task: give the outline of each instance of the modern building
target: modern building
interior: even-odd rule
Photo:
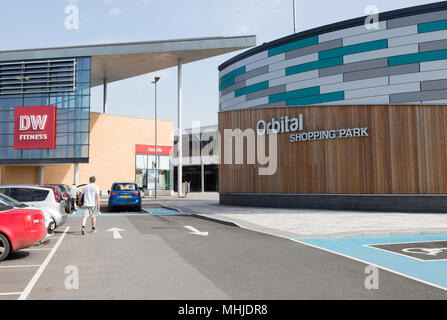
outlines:
[[[273,171],[265,170],[265,162],[235,164],[235,160],[222,162],[219,167],[219,188],[221,204],[231,204],[310,208],[447,212],[447,2],[438,2],[379,14],[377,24],[370,23],[372,17],[363,17],[324,26],[288,36],[256,47],[234,57],[219,67],[220,79],[219,131],[223,137],[224,129],[241,129],[245,136],[252,132],[263,141],[276,141],[275,147],[269,142],[265,154],[276,155],[270,158]],[[234,147],[225,149],[222,144],[220,156],[234,158]]]
[[[173,190],[172,162],[169,156],[172,151],[173,122],[159,120],[157,144],[154,138],[154,120],[107,115],[107,91],[109,83],[175,66],[178,70],[178,115],[181,120],[182,104],[182,65],[208,58],[254,46],[256,42],[255,36],[203,38],[80,46],[9,51],[0,51],[0,183],[86,183],[90,175],[96,175],[98,184],[103,191],[107,190],[113,181],[137,181],[141,187],[151,189],[154,185],[155,169],[155,144],[159,149],[159,189]],[[91,113],[90,88],[103,85],[103,114]],[[180,131],[182,122],[178,121]]]
[[[182,162],[183,168],[182,181],[189,182],[190,188],[190,192],[218,192],[218,177],[219,151],[218,129],[217,124],[213,126],[206,126],[198,128],[183,129],[182,150]],[[178,131],[174,132],[174,156],[173,160],[174,172],[174,182],[177,178],[178,166]],[[174,190],[177,190],[177,186],[174,185]]]

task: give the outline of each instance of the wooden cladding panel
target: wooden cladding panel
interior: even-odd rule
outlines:
[[[322,193],[337,194],[341,193],[354,194],[435,194],[447,192],[447,106],[405,105],[389,105],[363,106],[324,106],[273,108],[231,111],[219,113],[219,130],[222,138],[221,153],[222,157],[219,169],[219,191],[224,192],[247,193],[304,193],[315,194]],[[361,137],[300,142],[290,142],[290,133],[278,133],[277,172],[273,175],[262,176],[258,174],[258,165],[249,164],[239,165],[224,163],[224,129],[256,129],[257,120],[279,119],[283,116],[296,117],[300,114],[304,114],[304,132],[323,130],[368,127],[368,137]]]

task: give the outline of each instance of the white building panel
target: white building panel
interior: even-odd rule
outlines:
[[[372,41],[384,39],[387,39],[409,35],[418,34],[418,29],[416,24],[412,26],[402,27],[401,28],[389,29],[372,33],[363,34],[350,37],[343,39],[343,45],[345,46]]]
[[[279,85],[306,80],[319,77],[319,73],[318,70],[311,70],[311,71],[299,73],[281,78],[274,79],[269,81],[269,87],[273,87]]]
[[[319,43],[324,42],[332,40],[341,38],[345,38],[356,35],[377,32],[381,30],[385,30],[386,28],[386,21],[383,21],[379,22],[379,29],[369,29],[364,25],[359,26],[340,30],[327,33],[319,35]]]
[[[365,88],[370,88],[382,86],[388,86],[388,77],[387,77],[374,78],[355,81],[352,81],[334,84],[322,85],[320,88],[320,92],[321,94],[333,92],[351,90]]]
[[[410,92],[420,91],[420,82],[414,82],[412,83],[408,83],[395,85],[383,86],[378,87],[361,89],[351,90],[345,91],[345,100],[367,97],[380,96],[380,95],[397,93]]]
[[[269,65],[269,72],[287,68],[288,67],[302,64],[311,62],[319,60],[318,59],[318,53],[311,53],[313,54],[298,57],[296,58],[291,59],[282,61]]]
[[[282,70],[278,70],[273,72],[271,72],[254,77],[246,80],[246,84],[247,86],[261,82],[278,78],[286,76],[285,75],[285,71],[283,68]]]

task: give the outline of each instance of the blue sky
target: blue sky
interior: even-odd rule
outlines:
[[[293,33],[292,0],[77,0],[16,0],[12,1],[0,0],[0,50],[6,50],[119,42],[143,41],[216,36],[256,35],[258,45]],[[150,82],[156,74],[162,77],[158,85],[158,114],[160,119],[177,121],[176,68],[170,68],[153,74],[149,74],[109,84],[109,113],[141,117],[154,117],[154,89]],[[233,53],[185,65],[183,69],[183,103],[184,109],[183,128],[192,127],[192,121],[200,121],[202,125],[217,124],[218,100],[218,65],[238,53]],[[297,0],[297,18],[298,32],[330,23],[366,15],[364,11],[367,6],[374,5],[382,12],[405,7],[436,2],[420,0]],[[65,7],[74,3],[80,10],[79,30],[67,30],[63,24],[66,18]],[[100,111],[102,107],[102,87],[92,88],[91,111]]]

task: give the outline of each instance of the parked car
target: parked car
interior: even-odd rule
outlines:
[[[56,190],[58,194],[60,199],[64,202],[65,209],[65,213],[69,213],[68,214],[72,213],[71,206],[71,198],[69,197],[69,193],[65,186],[61,184],[49,184],[47,185],[40,185],[40,187],[49,187]]]
[[[65,201],[60,196],[56,188],[51,186],[43,187],[31,185],[0,185],[0,192],[20,202],[46,210],[51,216],[57,228],[65,223],[67,218],[65,211]]]
[[[47,235],[51,236],[54,232],[54,230],[56,227],[55,223],[53,220],[51,215],[46,210],[31,206],[24,203],[22,203],[12,198],[0,193],[0,204],[3,204],[7,206],[10,206],[16,209],[35,210],[39,210],[43,212],[45,220],[45,224],[47,231]]]
[[[47,233],[44,216],[41,210],[36,210],[16,208],[0,203],[0,261],[4,260],[9,255],[11,251],[15,251],[26,248],[43,239],[46,237]]]
[[[137,210],[137,211],[141,211],[142,207],[142,203],[141,194],[136,183],[132,182],[120,182],[118,183],[112,183],[111,189],[109,193],[108,206],[108,210],[112,211],[119,207],[131,207]]]

